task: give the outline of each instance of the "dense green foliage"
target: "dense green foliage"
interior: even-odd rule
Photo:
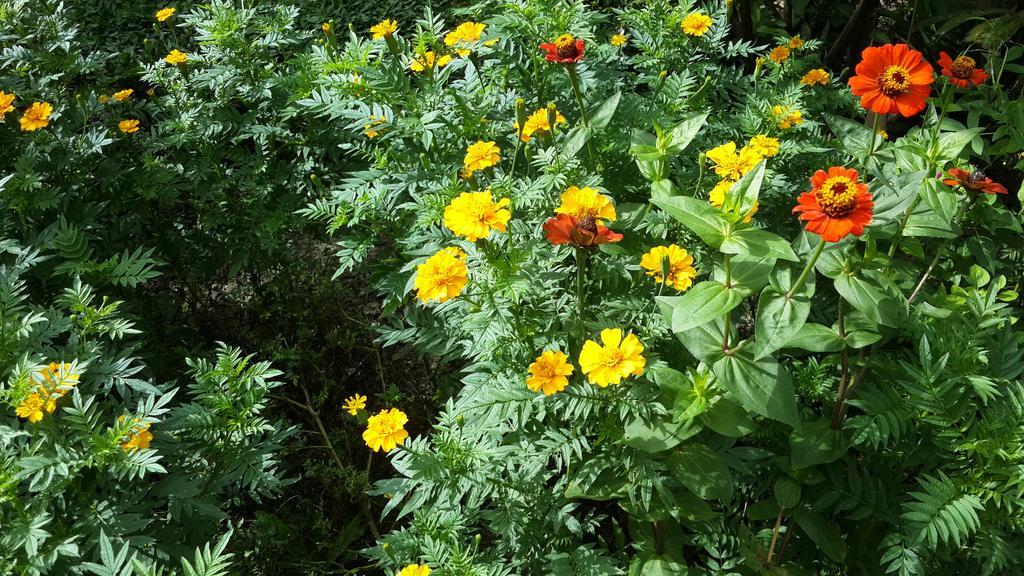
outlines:
[[[0,96],[13,95],[0,130],[0,574],[390,574],[419,563],[441,576],[525,574],[1007,574],[1020,568],[1024,418],[1022,171],[1024,167],[1024,21],[1014,3],[906,2],[597,2],[545,0],[434,2],[187,1],[168,4],[0,0]],[[927,108],[917,114],[867,115],[847,85],[866,45],[907,42],[936,67]],[[854,167],[874,198],[873,219],[864,234],[824,243],[791,213],[816,169]],[[612,201],[607,225],[624,239],[595,247],[552,246],[545,227],[569,186],[588,187]],[[584,366],[581,349],[612,327],[641,341],[644,366],[609,386]],[[455,233],[446,213],[465,192],[486,191],[508,202],[511,220],[477,240]],[[442,302],[421,295],[427,259],[448,247],[465,253],[466,283]],[[549,396],[527,389],[532,364],[545,351],[563,351],[574,368],[566,387]],[[642,267],[644,254],[674,243],[693,256],[693,286],[659,284],[672,263]],[[407,413],[409,435],[383,457],[363,442],[384,409]],[[966,88],[949,85],[937,64],[940,51],[971,55],[989,78]],[[950,168],[977,169],[1009,188],[1009,194],[980,194],[935,177]],[[722,144],[751,151],[755,138],[778,139],[778,150],[758,154],[723,185]],[[537,47],[564,34],[583,39],[587,48],[577,65],[552,64]],[[467,175],[467,148],[494,141],[499,158]],[[25,129],[34,102],[53,106],[43,126]],[[534,111],[549,120],[531,138],[518,137]],[[487,24],[459,44],[449,36],[467,21]],[[368,28],[388,17],[396,32],[373,39]],[[709,16],[707,31],[686,32],[696,12]],[[813,68],[827,75],[819,85],[800,81]],[[368,396],[365,407],[341,408],[355,394]]]

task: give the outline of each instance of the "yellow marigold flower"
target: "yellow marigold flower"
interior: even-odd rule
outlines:
[[[166,21],[176,13],[176,9],[172,7],[166,7],[159,10],[155,13],[155,17],[157,21],[162,22]]]
[[[372,139],[378,136],[380,126],[386,123],[386,118],[382,116],[371,116],[369,123],[363,125],[363,133],[367,138]]]
[[[16,407],[16,412],[17,416],[24,418],[33,423],[41,421],[44,416],[44,412],[46,401],[39,393],[31,393]]]
[[[118,127],[121,132],[128,134],[132,134],[138,132],[140,128],[139,127],[140,121],[137,119],[126,119],[122,120],[118,123]]]
[[[803,121],[802,112],[798,110],[792,110],[787,106],[777,105],[773,107],[772,112],[776,119],[776,123],[779,128],[785,130],[802,123]]]
[[[51,104],[44,102],[34,102],[23,114],[20,120],[21,131],[34,131],[46,127],[49,123],[49,119],[53,109]]]
[[[589,217],[594,219],[596,224],[602,224],[606,221],[616,221],[616,211],[611,198],[590,187],[579,188],[571,185],[561,196],[561,204],[555,209],[555,213],[568,215],[580,220]]]
[[[432,51],[427,51],[412,59],[410,63],[409,68],[415,72],[422,72],[431,70],[435,67],[442,68],[452,61],[451,55],[443,55],[439,57]]]
[[[737,180],[756,166],[762,158],[753,148],[745,147],[737,152],[735,143],[731,141],[707,151],[706,157],[715,164],[714,172],[723,178],[731,180]]]
[[[367,396],[356,394],[355,395],[348,397],[345,401],[343,408],[346,411],[351,415],[355,416],[361,410],[365,409],[367,400]]]
[[[685,291],[692,285],[692,281],[696,277],[697,271],[692,265],[694,261],[692,256],[684,249],[675,244],[671,244],[667,246],[656,246],[642,256],[640,264],[648,276],[652,276],[658,282],[670,286],[680,292]],[[664,276],[663,264],[667,258],[668,275]]]
[[[371,450],[389,452],[397,446],[403,444],[409,433],[404,428],[404,424],[408,422],[407,414],[396,408],[390,409],[383,409],[375,415],[369,417],[366,430],[362,434],[364,441]]]
[[[816,84],[827,85],[830,80],[830,76],[828,72],[823,69],[819,68],[817,69],[813,69],[809,71],[801,78],[800,83],[808,86],[812,86]]]
[[[80,377],[80,373],[73,371],[73,365],[70,363],[58,362],[52,362],[37,372],[43,382],[43,387],[50,393],[60,396],[66,395],[75,386],[79,383]]]
[[[620,47],[626,44],[629,38],[623,33],[619,33],[613,35],[610,40],[610,44],[616,47]]]
[[[530,142],[534,134],[541,134],[549,132],[551,128],[549,121],[548,112],[547,108],[541,108],[530,115],[527,119],[524,126],[520,132],[520,140],[523,142]],[[565,123],[566,119],[561,113],[556,111],[556,125]],[[518,123],[514,123],[514,128],[519,129]]]
[[[750,141],[747,147],[755,154],[765,158],[769,158],[777,155],[781,144],[779,139],[760,134],[754,136]]]
[[[727,179],[719,182],[709,193],[709,202],[715,207],[721,209],[724,203],[726,194],[735,182]],[[758,210],[760,203],[755,201],[754,205],[744,218],[744,223],[749,223]]]
[[[889,136],[887,132],[883,129],[878,129],[875,133],[882,137],[883,140],[888,140]]]
[[[324,34],[328,34],[330,33],[332,28],[330,23],[329,22],[326,22],[322,23],[321,28]]]
[[[428,565],[411,564],[402,569],[396,576],[429,576],[431,570]]]
[[[117,92],[113,94],[113,99],[119,102],[123,102],[129,99],[133,95],[134,90],[129,88]]]
[[[446,35],[444,39],[446,46],[453,47],[460,45],[465,46],[479,41],[487,25],[471,21],[462,23],[454,30]],[[457,54],[464,57],[470,54],[471,50],[464,48],[455,49]]]
[[[776,64],[780,64],[784,62],[788,59],[790,55],[790,51],[788,47],[784,46],[777,46],[773,48],[769,55],[769,59]]]
[[[580,353],[579,360],[580,368],[587,376],[590,382],[600,387],[605,387],[611,384],[617,384],[630,375],[638,375],[642,373],[646,362],[642,354],[644,347],[635,335],[629,334],[623,338],[621,329],[605,329],[601,333],[602,346],[592,340],[587,340]]]
[[[153,97],[156,95],[155,89],[151,88],[148,88],[146,92],[148,96],[152,98]]]
[[[494,202],[491,190],[479,192],[465,192],[453,199],[445,209],[443,218],[445,226],[455,234],[473,242],[489,235],[491,228],[506,233],[506,226],[512,215],[508,209],[510,201],[507,197]]]
[[[700,12],[695,12],[686,16],[681,23],[681,28],[685,34],[698,37],[704,35],[711,28],[713,21],[709,16]]]
[[[464,161],[464,168],[470,174],[477,171],[485,169],[498,164],[500,160],[500,149],[494,141],[478,141],[468,146]]]
[[[391,19],[386,19],[371,27],[370,31],[374,40],[377,40],[390,37],[399,29],[396,21]]]
[[[5,114],[14,110],[13,103],[15,99],[15,94],[11,93],[7,93],[3,91],[0,91],[0,116]]]
[[[100,104],[104,104],[108,103],[110,97],[104,94],[98,96],[98,101]]]
[[[173,49],[165,56],[164,60],[169,64],[176,65],[186,62],[188,58],[186,54],[182,52],[177,49]]]
[[[545,396],[550,396],[565,389],[568,383],[568,376],[573,373],[574,368],[568,361],[567,355],[559,351],[548,351],[543,352],[529,367],[530,376],[526,381],[527,387],[534,392],[542,391]]]
[[[121,448],[126,452],[150,448],[150,444],[153,438],[153,434],[149,431],[150,423],[135,424],[132,430],[128,434],[128,439],[121,444]],[[123,420],[122,416],[119,420]]]
[[[418,266],[414,283],[419,298],[424,302],[435,300],[442,303],[458,296],[464,289],[468,281],[468,270],[465,262],[466,254],[460,249],[456,247],[447,247],[436,253]]]
[[[805,42],[799,35],[795,35],[788,40],[788,48],[794,50],[799,50],[804,46]]]

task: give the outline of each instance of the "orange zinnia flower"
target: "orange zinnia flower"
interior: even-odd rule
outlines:
[[[959,87],[965,88],[971,84],[978,85],[982,85],[989,76],[984,70],[975,67],[976,63],[974,59],[965,55],[958,56],[955,60],[950,57],[947,52],[941,51],[938,63],[941,68],[941,73],[948,78],[951,83]]]
[[[972,172],[957,168],[952,168],[947,171],[952,178],[947,179],[943,179],[943,183],[950,186],[959,186],[976,192],[980,191],[989,194],[1007,194],[1008,190],[1001,184],[995,182],[979,170]]]
[[[830,167],[827,173],[822,170],[817,170],[810,180],[812,185],[812,191],[801,194],[798,199],[798,205],[793,208],[793,213],[800,213],[798,218],[807,222],[806,230],[820,235],[824,242],[837,242],[850,233],[858,236],[863,233],[865,227],[871,223],[873,216],[873,201],[867,185],[858,182],[858,174],[856,170],[839,167]]]
[[[887,44],[882,46],[865,48],[862,54],[862,61],[856,65],[856,76],[850,78],[848,82],[854,95],[861,96],[861,106],[878,114],[889,114],[898,112],[905,117],[913,116],[924,109],[934,81],[933,69],[923,58],[921,53],[904,44]]]
[[[556,39],[553,43],[543,43],[538,47],[546,52],[545,57],[548,61],[563,64],[574,64],[582,60],[585,48],[585,43],[583,39],[576,38],[570,34],[563,34]]]
[[[543,226],[548,240],[553,244],[570,244],[581,247],[588,247],[600,244],[618,242],[623,239],[623,235],[612,231],[597,222],[594,217],[588,216],[578,219],[570,215],[563,213],[547,220]]]

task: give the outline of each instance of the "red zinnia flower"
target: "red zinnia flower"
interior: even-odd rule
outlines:
[[[858,236],[863,233],[865,227],[871,223],[873,216],[873,200],[866,184],[858,183],[858,174],[856,170],[839,167],[830,167],[827,172],[818,169],[810,180],[812,187],[812,191],[801,194],[798,199],[798,204],[792,211],[800,214],[798,218],[807,222],[806,229],[821,236],[822,240],[828,242],[837,242],[850,233]]]
[[[549,219],[543,225],[548,241],[554,244],[570,244],[582,247],[594,246],[600,244],[618,242],[623,239],[623,235],[612,231],[600,224],[591,216],[587,216],[581,219],[576,218],[567,214],[558,214],[557,216]]]
[[[862,53],[862,60],[856,67],[856,76],[851,77],[848,82],[854,95],[861,96],[861,106],[878,114],[889,114],[897,112],[906,117],[913,116],[924,109],[934,81],[933,70],[930,64],[923,60],[921,53],[904,44],[887,44],[882,46],[865,48]]]
[[[946,52],[941,51],[938,63],[941,68],[941,73],[948,78],[951,83],[959,87],[965,88],[971,84],[980,85],[990,76],[984,70],[976,67],[976,63],[974,59],[966,55],[962,55],[953,60]]]
[[[563,64],[573,64],[582,60],[584,54],[585,44],[584,39],[576,38],[569,34],[563,34],[556,39],[553,43],[544,43],[539,46],[540,49],[546,51],[545,57],[547,61]]]
[[[943,179],[943,183],[950,186],[959,186],[976,192],[980,191],[989,194],[1007,194],[1008,190],[1001,184],[994,181],[979,170],[972,172],[957,168],[952,168],[947,171],[952,178],[948,179]]]

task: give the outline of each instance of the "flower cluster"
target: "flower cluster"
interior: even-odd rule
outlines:
[[[33,390],[23,398],[16,408],[16,414],[32,423],[36,423],[42,420],[45,414],[51,414],[55,412],[58,399],[65,395],[78,385],[80,378],[80,373],[75,371],[73,364],[61,362],[53,362],[38,371],[34,378],[35,385]]]
[[[121,447],[123,451],[127,452],[148,449],[153,438],[153,434],[149,431],[151,426],[150,422],[141,422],[137,419],[133,419],[131,427],[122,440]],[[119,416],[118,421],[125,422],[125,416]]]
[[[600,335],[601,343],[591,340],[585,341],[579,355],[578,362],[582,372],[590,383],[603,388],[613,384],[618,384],[630,376],[642,374],[646,363],[643,353],[644,347],[636,336],[630,333],[623,336],[622,329],[603,329]],[[568,377],[572,375],[575,369],[564,352],[553,350],[543,351],[528,368],[530,375],[526,381],[527,387],[534,392],[541,392],[546,396],[550,396],[565,389],[568,384]]]

